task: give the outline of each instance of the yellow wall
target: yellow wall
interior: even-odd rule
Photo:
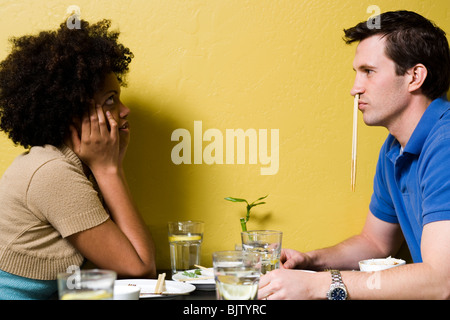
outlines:
[[[105,18],[112,19],[114,28],[120,28],[122,42],[131,48],[135,56],[128,79],[129,87],[123,90],[123,101],[131,108],[132,138],[126,166],[131,187],[141,211],[155,238],[157,245],[157,264],[160,269],[169,267],[166,221],[177,219],[203,219],[206,224],[202,259],[204,265],[210,265],[212,251],[233,248],[240,240],[239,218],[244,214],[244,206],[222,200],[227,196],[243,197],[252,200],[269,193],[266,205],[255,208],[248,227],[278,229],[284,232],[284,246],[304,250],[331,245],[359,231],[364,221],[370,199],[373,175],[379,148],[388,132],[384,128],[365,128],[360,117],[357,190],[353,193],[350,189],[350,168],[352,129],[352,98],[349,93],[354,77],[352,63],[355,47],[344,45],[342,30],[368,18],[367,7],[372,4],[378,5],[382,11],[405,9],[417,11],[434,21],[446,31],[450,33],[450,2],[446,0],[311,1],[307,0],[126,0],[68,1],[0,0],[0,60],[8,53],[7,38],[46,29],[55,29],[63,20],[68,6],[74,4],[80,6],[82,18],[92,22]],[[170,140],[172,133],[180,127],[189,130],[194,141],[194,121],[201,121],[203,131],[214,129],[225,136],[227,129],[269,129],[279,129],[279,171],[273,175],[261,175],[261,163],[249,164],[248,153],[245,164],[173,164],[171,156],[172,148],[179,142]],[[14,146],[4,135],[0,135],[0,175],[22,149]]]

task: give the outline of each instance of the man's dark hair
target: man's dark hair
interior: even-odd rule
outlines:
[[[7,58],[0,63],[0,129],[6,133],[13,142],[27,148],[31,146],[41,146],[45,144],[60,146],[69,131],[69,126],[73,119],[80,118],[88,109],[88,102],[100,88],[107,74],[113,72],[117,77],[120,84],[124,85],[124,76],[128,71],[128,66],[133,57],[132,52],[117,41],[120,32],[108,31],[112,22],[104,20],[92,25],[81,19],[79,28],[69,29],[65,21],[57,31],[43,31],[36,35],[29,35],[11,39],[12,49]]]
[[[362,40],[375,35],[380,35],[386,38],[386,45],[385,52],[388,58],[394,61],[397,75],[404,75],[411,68],[419,63],[423,64],[427,70],[427,76],[421,88],[423,94],[431,99],[435,99],[443,95],[448,91],[450,84],[450,56],[449,45],[444,31],[438,27],[432,22],[420,15],[416,13],[408,11],[396,11],[383,13],[372,19],[379,19],[379,29],[370,21],[364,21],[351,28],[343,30],[345,31],[344,41],[348,44]]]

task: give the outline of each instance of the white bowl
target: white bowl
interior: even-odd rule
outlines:
[[[373,271],[378,271],[387,269],[406,264],[405,260],[388,257],[389,258],[377,259],[371,259],[363,260],[359,262],[360,271],[370,272]]]
[[[141,291],[140,287],[136,286],[115,285],[114,288],[114,300],[139,300],[140,291]]]

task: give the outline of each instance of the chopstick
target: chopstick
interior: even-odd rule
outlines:
[[[194,266],[200,269],[207,270],[208,270],[208,268],[200,265],[194,264]]]
[[[354,193],[355,190],[356,180],[356,173],[357,151],[357,134],[358,106],[359,94],[356,94],[354,98],[353,119],[353,125],[352,146],[352,152],[351,173],[351,189]]]
[[[155,288],[154,293],[157,294],[161,294],[164,290],[165,292],[165,278],[166,274],[164,273],[158,275],[158,279]]]

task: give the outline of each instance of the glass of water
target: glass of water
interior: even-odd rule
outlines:
[[[241,232],[242,244],[242,248],[244,251],[260,253],[261,257],[261,273],[264,274],[272,270],[280,268],[280,260],[282,240],[282,231],[266,230],[255,230],[253,231],[249,231]]]
[[[221,251],[213,253],[213,266],[216,285],[217,300],[256,300],[257,298],[261,267],[261,258],[259,254],[251,252],[239,251]]]
[[[176,221],[168,223],[168,237],[170,249],[170,254],[172,274],[173,275],[178,272],[196,268],[195,265],[200,265],[201,246],[203,238],[204,222],[200,221]]]

